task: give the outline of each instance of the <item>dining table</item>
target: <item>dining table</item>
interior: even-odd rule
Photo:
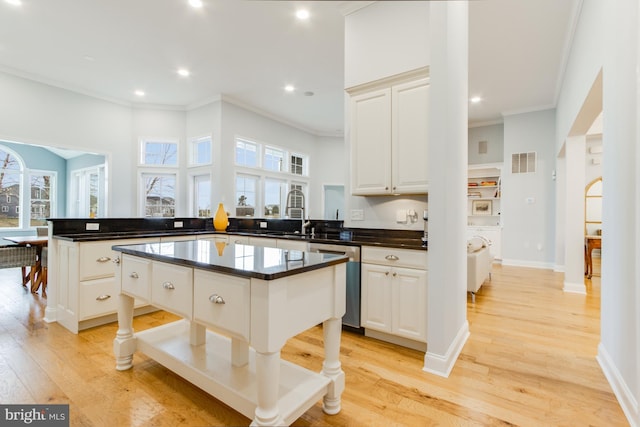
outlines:
[[[35,265],[31,266],[30,270],[23,279],[23,283],[31,282],[31,292],[36,293],[42,286],[43,292],[46,290],[46,275],[43,274],[43,270],[46,266],[42,266],[42,249],[48,245],[48,236],[4,236],[3,239],[19,245],[36,247],[37,260]]]

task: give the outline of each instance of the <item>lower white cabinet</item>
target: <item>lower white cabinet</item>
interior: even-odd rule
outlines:
[[[364,246],[362,250],[362,263],[361,267],[362,281],[361,311],[362,325],[366,330],[373,330],[419,342],[426,343],[427,317],[427,251],[372,247]]]
[[[55,319],[58,323],[74,333],[84,329],[115,321],[120,290],[120,275],[114,275],[119,266],[120,254],[112,250],[111,246],[155,242],[158,238],[106,240],[86,242],[76,242],[54,239],[49,244],[50,249],[49,280],[56,283],[51,289],[56,292]],[[157,310],[141,300],[136,300],[137,314]]]

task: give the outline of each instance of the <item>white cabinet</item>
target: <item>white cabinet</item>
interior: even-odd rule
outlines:
[[[120,290],[121,286],[119,268],[120,254],[110,248],[115,245],[122,245],[153,242],[159,242],[159,238],[138,239],[106,240],[87,242],[73,242],[64,240],[54,239],[49,244],[55,246],[55,257],[51,257],[49,269],[56,269],[49,274],[56,281],[57,303],[55,311],[56,321],[75,334],[80,330],[115,321]],[[141,300],[136,300],[137,314],[156,310]]]
[[[427,317],[427,252],[422,250],[412,250],[389,248],[371,247],[363,246],[362,251],[362,296],[361,309],[362,325],[365,329],[367,335],[386,340],[388,336],[373,334],[368,330],[377,331],[395,336],[422,343],[426,343]],[[400,344],[405,342],[390,340]]]
[[[429,81],[427,77],[404,82],[393,80],[375,86],[367,85],[351,90],[350,109],[351,174],[352,194],[357,195],[424,194],[428,191],[427,159],[428,107]]]

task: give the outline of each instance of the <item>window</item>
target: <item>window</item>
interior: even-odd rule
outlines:
[[[211,178],[209,174],[205,175],[198,175],[193,177],[194,210],[195,215],[199,217],[212,217],[211,204]]]
[[[144,188],[144,203],[143,212],[146,217],[175,217],[176,174],[158,174],[142,173],[142,181]]]
[[[304,210],[305,206],[304,197],[304,186],[301,184],[292,184],[291,189],[287,197],[288,201],[285,214],[290,218],[295,218],[302,219],[305,213]]]
[[[277,171],[283,171],[284,155],[285,155],[283,151],[275,148],[266,147],[264,157],[264,168],[268,170]]]
[[[286,191],[286,181],[268,178],[265,179],[264,192],[264,198],[265,202],[264,211],[264,216],[267,217],[278,218],[283,217],[282,212],[284,192]]]
[[[212,163],[212,141],[210,136],[204,136],[206,137],[197,138],[192,140],[190,146],[191,154],[190,159],[190,163],[192,166],[207,165]]]
[[[52,192],[55,187],[55,173],[32,172],[29,176],[30,186],[30,218],[29,227],[46,226],[46,218],[51,217],[52,208],[52,204],[55,199]]]
[[[107,216],[106,199],[106,190],[105,165],[98,165],[98,166],[71,171],[71,180],[70,191],[74,202],[70,207],[70,212],[71,216],[80,217],[89,217],[91,218]]]
[[[241,139],[236,139],[236,164],[241,166],[252,167],[258,167],[258,144]]]
[[[248,216],[253,217],[255,214],[255,208],[257,205],[257,189],[258,177],[247,175],[236,175],[236,217],[243,217]]]
[[[4,200],[1,211],[3,215],[0,215],[0,228],[12,228],[19,227],[21,223],[18,210],[16,210],[20,203],[21,187],[23,176],[23,167],[20,159],[6,149],[0,146],[0,195],[5,195],[0,200]]]
[[[302,156],[295,155],[291,155],[290,170],[291,174],[301,175],[305,175],[305,171],[303,166],[304,164],[304,160]]]
[[[178,146],[177,142],[165,141],[151,141],[146,140],[142,141],[141,164],[145,165],[162,166],[178,166]]]

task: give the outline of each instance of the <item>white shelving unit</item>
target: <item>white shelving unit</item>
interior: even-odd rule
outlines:
[[[468,238],[475,236],[482,236],[491,242],[490,251],[496,260],[502,260],[501,251],[501,202],[502,190],[501,185],[502,163],[469,165],[468,174],[468,204],[467,208],[468,224]]]

